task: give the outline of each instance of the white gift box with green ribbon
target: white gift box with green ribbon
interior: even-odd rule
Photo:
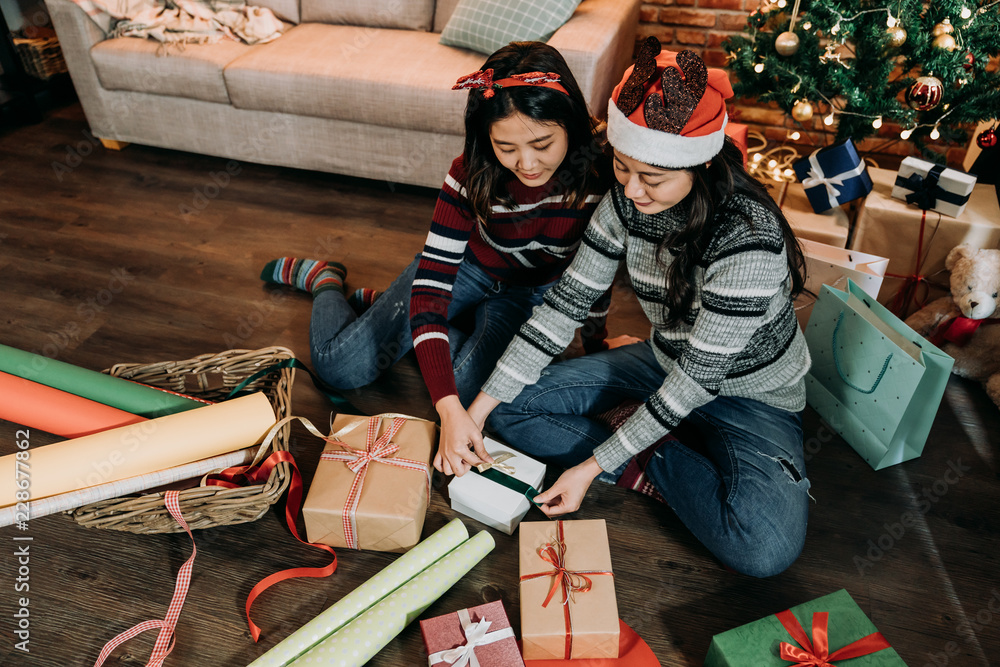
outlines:
[[[546,470],[545,465],[493,439],[484,438],[485,449],[497,462],[492,468],[491,478],[503,480],[497,473],[512,478],[514,482],[507,486],[481,474],[475,468],[461,477],[454,477],[448,487],[452,509],[509,535],[513,533],[532,505],[523,490],[525,484],[540,492]]]

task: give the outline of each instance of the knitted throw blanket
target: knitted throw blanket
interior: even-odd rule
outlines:
[[[248,44],[266,43],[280,36],[285,27],[270,9],[246,5],[245,0],[74,0],[106,34],[109,38],[122,37],[150,38],[165,44],[193,44],[214,43],[226,37]]]

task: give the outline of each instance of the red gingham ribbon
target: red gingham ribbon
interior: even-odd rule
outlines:
[[[179,504],[179,491],[172,490],[165,493],[165,504],[172,517],[182,526],[192,540],[192,554],[179,570],[175,590],[164,620],[152,620],[141,623],[115,637],[104,646],[94,666],[100,667],[117,647],[132,638],[148,630],[159,628],[160,632],[158,636],[146,667],[161,667],[165,659],[173,649],[175,641],[175,627],[181,612],[190,583],[192,570],[197,551],[191,531],[182,515]]]
[[[425,473],[427,480],[427,493],[430,498],[431,477],[429,465],[418,461],[393,457],[400,447],[391,441],[406,422],[406,417],[395,416],[390,426],[380,437],[378,433],[382,419],[381,414],[369,418],[367,423],[366,446],[365,450],[353,449],[336,438],[353,429],[353,425],[329,437],[328,441],[341,447],[343,451],[324,452],[321,456],[321,460],[344,462],[355,475],[345,505],[343,520],[345,539],[348,548],[358,549],[356,516],[369,464],[375,462],[413,470]]]
[[[554,578],[548,594],[541,605],[546,608],[557,590],[561,588],[563,595],[562,602],[566,627],[565,644],[565,659],[570,661],[572,653],[572,621],[570,611],[570,602],[576,592],[585,593],[591,590],[593,583],[587,575],[607,575],[614,576],[611,571],[570,571],[565,566],[566,546],[563,531],[563,521],[558,519],[556,540],[545,544],[538,548],[537,552],[540,558],[554,567],[553,571],[522,575],[519,581],[524,581],[549,576]]]

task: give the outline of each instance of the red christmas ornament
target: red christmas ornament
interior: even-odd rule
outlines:
[[[975,63],[975,57],[971,51],[966,53],[965,59],[966,61],[963,66],[966,71],[971,71]]]
[[[943,96],[943,84],[938,78],[931,76],[922,76],[917,79],[907,92],[906,98],[910,107],[919,111],[927,111],[935,108],[941,103]]]
[[[996,146],[998,142],[998,138],[993,128],[989,128],[978,135],[977,139],[977,143],[980,148],[985,150]]]

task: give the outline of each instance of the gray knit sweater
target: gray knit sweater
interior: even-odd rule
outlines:
[[[650,341],[657,360],[667,374],[661,387],[594,453],[602,469],[612,471],[666,434],[691,412],[719,395],[747,397],[789,411],[803,410],[805,403],[804,377],[810,365],[808,350],[794,314],[785,248],[779,223],[767,209],[746,196],[736,195],[714,221],[714,233],[695,274],[695,294],[691,313],[684,323],[674,329],[652,328]],[[575,330],[587,319],[590,307],[612,282],[623,259],[640,303],[652,323],[662,321],[665,266],[674,257],[668,251],[656,259],[656,246],[670,232],[685,225],[687,212],[681,204],[655,215],[641,214],[625,196],[618,184],[603,199],[594,214],[574,261],[511,343],[482,391],[503,402],[511,402],[525,386],[536,382],[545,366],[572,341]]]

